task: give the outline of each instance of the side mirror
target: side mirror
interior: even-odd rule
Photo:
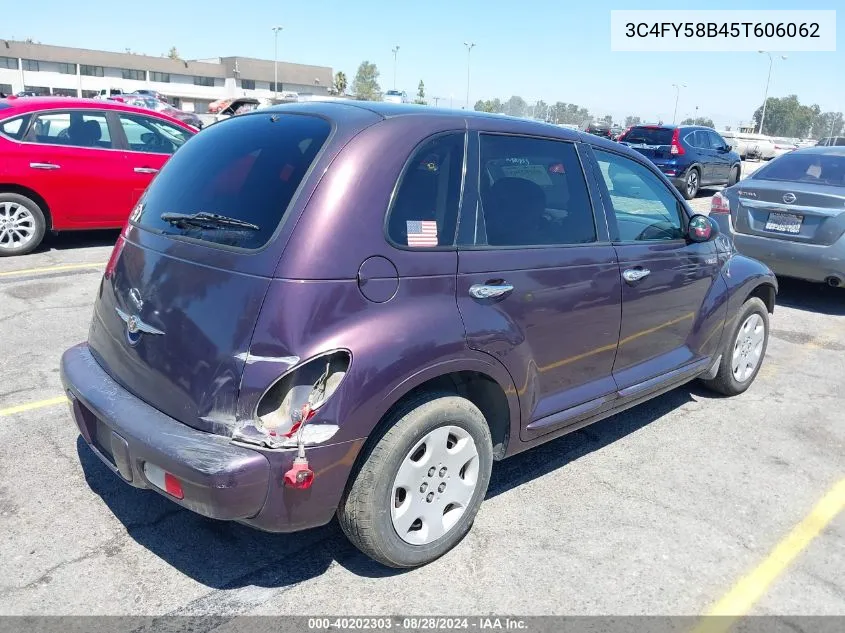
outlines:
[[[688,239],[693,242],[700,243],[706,242],[715,238],[719,233],[719,228],[717,223],[709,217],[701,214],[695,214],[690,220],[688,226]]]

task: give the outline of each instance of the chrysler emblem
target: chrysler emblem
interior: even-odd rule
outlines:
[[[116,312],[120,318],[126,325],[127,340],[132,346],[138,343],[142,334],[159,335],[163,335],[164,332],[144,322],[136,315],[130,315],[119,308],[115,307]]]
[[[787,204],[791,204],[795,202],[797,198],[795,194],[790,192],[783,195],[783,202]]]

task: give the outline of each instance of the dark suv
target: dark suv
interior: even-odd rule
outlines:
[[[259,110],[213,125],[181,147],[144,193],[116,244],[100,286],[87,342],[68,349],[61,361],[62,377],[80,433],[106,466],[130,485],[151,489],[200,514],[282,533],[326,524],[336,514],[345,533],[361,550],[389,566],[408,567],[429,562],[454,546],[468,530],[486,492],[493,462],[558,437],[698,378],[725,394],[747,390],[760,368],[768,339],[768,314],[774,309],[777,281],[764,264],[737,254],[708,217],[693,214],[666,178],[639,154],[616,143],[551,125],[491,115],[358,102],[293,104]]]
[[[619,137],[618,141],[625,144],[646,156],[670,179],[687,200],[694,198],[702,186],[717,185],[731,186],[739,181],[741,173],[741,160],[739,154],[733,151],[723,138],[711,128],[696,126],[645,125],[631,127]]]

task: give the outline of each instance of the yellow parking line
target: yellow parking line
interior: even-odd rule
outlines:
[[[0,272],[0,277],[20,276],[28,274],[36,274],[71,270],[90,269],[100,268],[105,266],[105,262],[97,262],[93,263],[72,264],[16,270],[4,272]]]
[[[740,581],[708,611],[707,615],[694,630],[694,633],[723,633],[729,630],[738,618],[748,613],[769,587],[801,553],[845,507],[845,478],[836,484],[817,504],[813,509],[772,551],[766,559]]]
[[[67,402],[67,398],[63,396],[37,401],[2,409],[0,409],[0,417],[7,416],[19,413],[56,405]]]

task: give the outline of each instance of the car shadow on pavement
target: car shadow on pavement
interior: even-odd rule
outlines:
[[[153,491],[136,489],[126,484],[98,459],[80,436],[77,440],[77,451],[87,483],[125,527],[128,535],[136,542],[185,575],[202,584],[215,589],[235,589],[248,586],[276,588],[288,586],[319,576],[334,562],[357,575],[370,578],[397,575],[404,571],[387,568],[369,559],[347,541],[335,520],[326,526],[292,534],[268,534],[240,524],[207,519],[180,507]],[[693,400],[691,387],[685,386],[610,418],[495,464],[486,498],[495,497],[606,446],[645,426],[671,411]]]
[[[120,229],[109,229],[111,230],[69,231],[57,234],[47,233],[42,243],[36,248],[35,253],[96,247],[111,247],[115,244],[120,233]]]
[[[840,316],[845,315],[845,288],[836,288],[821,284],[786,278],[778,278],[779,290],[776,299],[776,311],[778,305],[827,315]]]

